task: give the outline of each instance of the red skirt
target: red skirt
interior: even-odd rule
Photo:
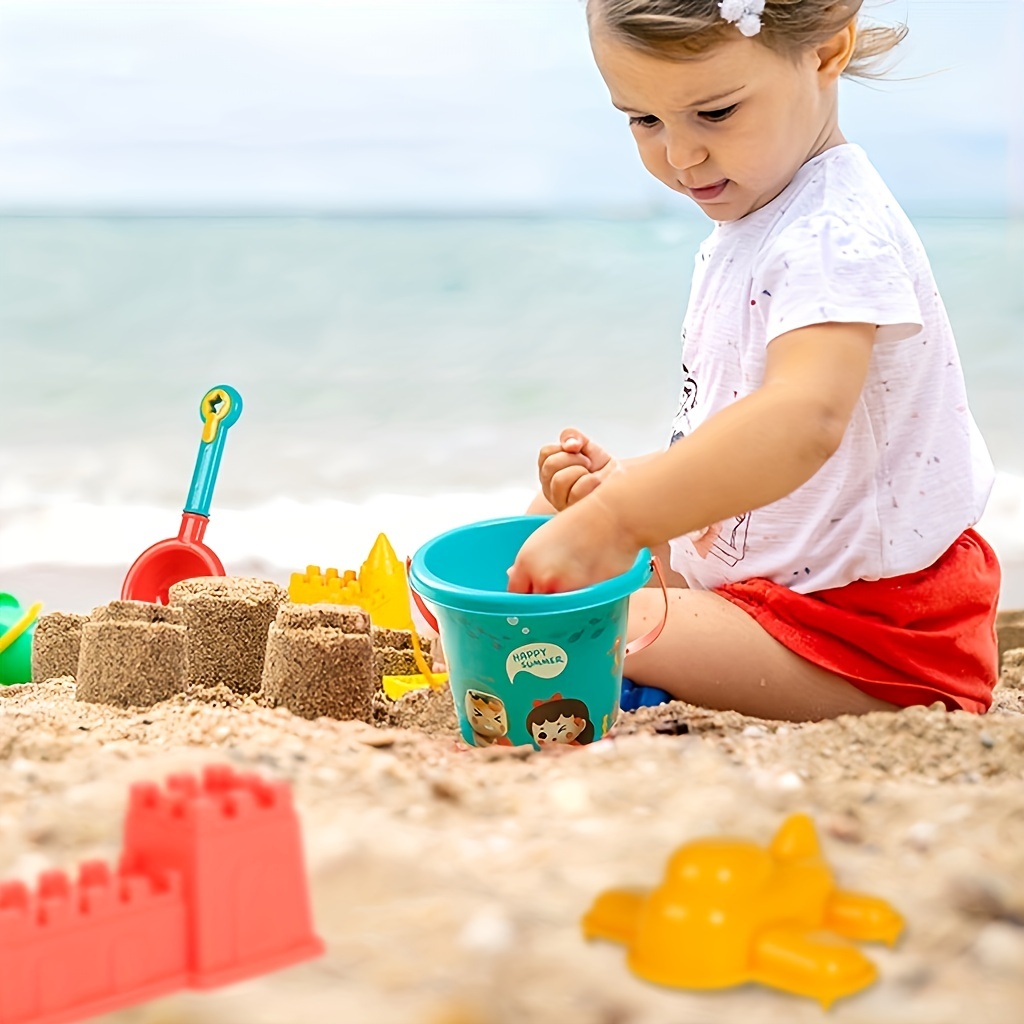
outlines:
[[[874,581],[859,580],[842,587],[804,595],[760,577],[718,587],[715,591],[750,614],[767,633],[799,656],[841,677],[868,694],[901,707],[942,701],[948,709],[984,713],[990,706],[999,671],[995,622],[1001,576],[998,561],[990,546],[974,530],[966,530],[931,567],[907,575]]]

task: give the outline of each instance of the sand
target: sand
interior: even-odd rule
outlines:
[[[279,608],[287,599],[287,589],[272,582],[254,577],[218,576],[188,579],[174,584],[169,588],[169,604],[180,608],[188,636],[189,685],[208,686],[224,685],[243,694],[260,691],[269,629]]]
[[[221,761],[290,780],[301,817],[317,927],[329,949],[322,959],[208,994],[184,993],[103,1018],[111,1024],[275,1024],[346,1021],[358,1024],[741,1024],[796,1024],[827,1019],[816,1003],[753,986],[713,994],[658,989],[631,976],[619,946],[582,940],[578,921],[595,895],[608,886],[653,885],[673,848],[698,835],[731,834],[766,843],[787,813],[806,811],[817,821],[826,856],[843,886],[886,898],[907,917],[906,933],[895,949],[863,946],[880,968],[881,980],[866,992],[839,1002],[827,1016],[838,1023],[1018,1024],[1024,1012],[1024,675],[1018,658],[991,714],[981,717],[926,708],[798,726],[705,711],[677,703],[624,716],[613,738],[589,747],[537,753],[517,748],[466,749],[455,737],[448,694],[424,694],[393,707],[378,725],[305,719],[222,687],[200,689],[145,709],[120,709],[77,701],[70,678],[0,690],[0,878],[32,879],[43,869],[116,854],[129,782]]]

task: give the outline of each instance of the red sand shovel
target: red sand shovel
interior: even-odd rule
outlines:
[[[220,385],[208,391],[200,402],[200,415],[203,422],[202,438],[190,488],[177,537],[160,541],[146,549],[131,566],[122,586],[121,599],[167,604],[169,586],[186,579],[202,576],[222,576],[226,573],[219,557],[201,541],[209,521],[209,511],[227,432],[242,412],[242,397],[230,386]]]

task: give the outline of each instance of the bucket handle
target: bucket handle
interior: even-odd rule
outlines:
[[[659,582],[664,597],[664,607],[661,619],[656,626],[644,635],[627,644],[623,653],[624,658],[648,647],[656,641],[661,634],[667,622],[669,607],[669,602],[666,583],[661,566],[660,560],[656,555],[651,557],[651,567]]]
[[[662,632],[667,622],[669,606],[667,588],[661,566],[660,559],[656,556],[651,557],[651,567],[658,580],[662,590],[664,599],[664,609],[661,619],[658,624],[647,633],[628,644],[624,651],[624,657],[636,653],[646,648],[655,642]],[[440,631],[438,622],[410,581],[408,584],[410,593],[418,609],[430,627],[439,635]],[[411,565],[411,557],[406,558],[406,574],[409,581]]]
[[[416,591],[411,582],[411,557],[407,555],[406,562],[406,575],[409,591],[418,609],[431,629],[438,635],[440,634],[439,624],[434,614],[430,611],[417,591]]]

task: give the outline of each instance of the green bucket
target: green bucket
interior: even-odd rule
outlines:
[[[36,621],[42,605],[38,602],[27,609],[23,608],[17,598],[7,593],[0,593],[0,686],[30,682],[32,678],[32,646]]]

